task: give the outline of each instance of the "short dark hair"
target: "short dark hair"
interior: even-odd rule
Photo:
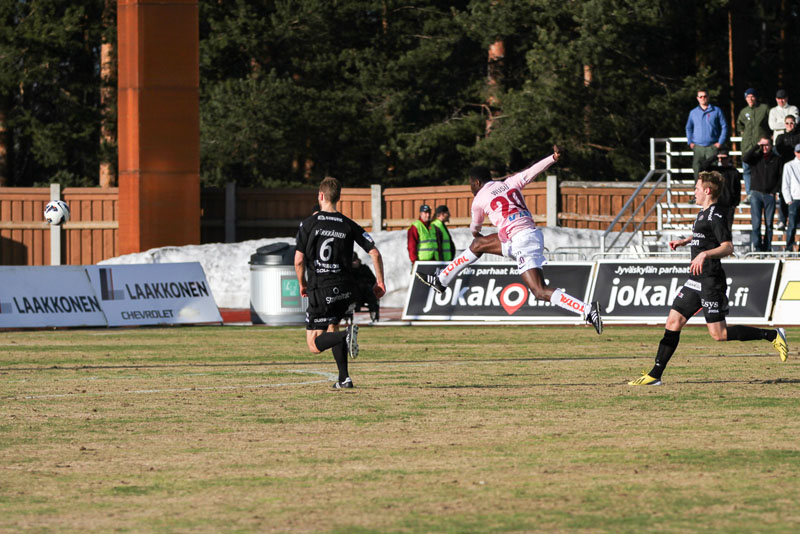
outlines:
[[[491,181],[491,175],[488,167],[482,166],[474,166],[469,171],[469,178],[476,180],[482,184]]]
[[[319,191],[323,193],[324,198],[328,201],[334,204],[338,202],[340,197],[342,187],[340,182],[336,178],[328,176],[322,180],[319,187]]]
[[[698,181],[702,181],[703,185],[709,188],[712,199],[717,200],[722,189],[723,181],[722,175],[716,171],[712,171],[708,172],[699,172]]]
[[[445,205],[439,205],[435,210],[435,215],[437,216],[440,214],[445,213],[449,213],[449,208]]]

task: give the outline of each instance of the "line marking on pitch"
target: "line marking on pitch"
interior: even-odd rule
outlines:
[[[305,385],[337,381],[338,375],[330,372],[314,370],[303,370],[293,369],[286,371],[293,373],[322,376],[322,379],[297,382],[289,382],[274,384],[261,384],[238,386],[219,386],[149,389],[109,392],[96,392],[36,395],[26,395],[8,398],[24,400],[47,399],[72,397],[87,396],[98,396],[131,395],[154,394],[184,392],[203,391],[230,391],[246,389],[258,389],[283,387]]]

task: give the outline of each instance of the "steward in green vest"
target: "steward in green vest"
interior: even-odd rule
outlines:
[[[449,222],[450,214],[448,207],[445,205],[441,205],[436,208],[433,221],[430,226],[435,233],[436,243],[436,252],[435,259],[442,261],[451,261],[455,256],[455,245],[445,223]]]
[[[412,266],[417,261],[428,261],[436,259],[436,233],[430,225],[432,214],[430,207],[426,204],[420,207],[419,219],[415,221],[409,228],[407,234],[407,243],[409,256]]]

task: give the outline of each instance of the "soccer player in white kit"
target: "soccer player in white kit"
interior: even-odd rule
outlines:
[[[487,167],[473,167],[470,171],[470,186],[473,194],[471,230],[474,238],[470,246],[436,275],[415,274],[424,283],[441,294],[457,274],[485,253],[501,255],[515,260],[521,277],[536,298],[579,314],[596,329],[598,334],[602,333],[603,326],[598,303],[594,302],[590,305],[558,289],[549,288],[545,283],[542,268],[547,261],[543,254],[544,244],[542,233],[535,223],[527,207],[521,190],[558,160],[561,154],[558,146],[553,146],[554,153],[520,172],[501,180],[492,180]],[[498,229],[498,233],[484,236],[480,233],[486,215]]]

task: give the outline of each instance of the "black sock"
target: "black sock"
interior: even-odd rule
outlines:
[[[660,341],[654,366],[649,375],[654,378],[660,379],[664,370],[675,351],[679,343],[680,335],[680,331],[671,331],[665,328],[665,334],[661,341]]]
[[[730,341],[736,340],[741,341],[764,340],[773,341],[777,336],[777,330],[770,330],[747,326],[736,325],[727,327],[727,340]]]
[[[333,346],[332,349],[333,355],[336,362],[339,374],[338,381],[342,382],[349,377],[347,351],[347,347],[344,339],[338,344]]]
[[[344,341],[346,337],[346,330],[341,332],[327,332],[322,334],[315,338],[315,345],[320,352],[324,351]]]
[[[327,332],[322,334],[315,338],[315,345],[320,352],[332,348],[333,355],[336,362],[339,374],[339,382],[343,381],[349,376],[347,356],[346,335],[346,330],[339,332]]]

